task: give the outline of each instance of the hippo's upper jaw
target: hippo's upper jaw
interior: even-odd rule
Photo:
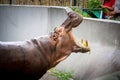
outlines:
[[[83,17],[78,14],[74,12],[69,12],[68,14],[68,18],[65,20],[61,26],[65,27],[67,31],[69,31],[73,28],[77,27],[83,20]]]

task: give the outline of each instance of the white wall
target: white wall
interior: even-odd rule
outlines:
[[[67,10],[66,12],[65,8],[55,7],[57,8],[53,7],[37,6],[36,7],[32,6],[2,6],[1,4],[0,9],[0,40],[3,41],[16,41],[29,39],[34,37],[38,37],[38,36],[47,34],[52,31],[54,27],[56,27],[60,26],[62,22],[66,19],[67,15]]]

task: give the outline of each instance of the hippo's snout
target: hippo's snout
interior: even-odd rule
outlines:
[[[83,17],[78,14],[74,12],[69,12],[68,15],[71,19],[71,26],[74,28],[78,26],[83,20]]]
[[[66,28],[68,32],[73,28],[77,27],[83,20],[83,17],[78,14],[74,12],[69,12],[68,14],[68,18],[65,20],[61,26],[65,27]]]

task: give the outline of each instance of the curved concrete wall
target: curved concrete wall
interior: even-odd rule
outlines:
[[[75,36],[77,41],[78,41],[81,39],[87,39],[89,42],[91,49],[91,54],[88,53],[86,54],[77,53],[77,54],[74,53],[70,55],[67,59],[56,66],[57,70],[58,69],[69,71],[74,70],[74,76],[79,80],[92,80],[98,77],[115,72],[119,70],[120,70],[120,60],[119,62],[120,56],[120,22],[117,21],[105,20],[91,19],[85,18],[80,26],[72,30]],[[0,9],[0,40],[3,41],[16,41],[29,39],[35,37],[36,37],[47,34],[52,31],[54,27],[60,26],[62,22],[66,19],[67,15],[67,11],[68,12],[71,10],[69,8],[55,7],[35,6],[2,6],[1,4]]]
[[[0,40],[5,41],[15,41],[28,39],[42,35],[44,35],[48,33],[53,30],[53,28],[58,26],[61,25],[61,21],[62,22],[66,19],[67,15],[67,11],[65,9],[67,8],[58,7],[54,8],[56,7],[49,7],[41,6],[43,7],[35,6],[37,7],[31,6],[2,6],[1,4],[0,9]],[[69,11],[69,7],[67,10]]]

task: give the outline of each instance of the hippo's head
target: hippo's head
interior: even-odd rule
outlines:
[[[82,21],[83,19],[80,15],[75,13],[76,12],[69,12],[68,15],[68,17],[60,27],[54,29],[54,33],[52,33],[51,37],[53,45],[54,43],[55,50],[54,48],[55,52],[54,57],[55,59],[53,60],[57,62],[54,63],[54,65],[67,58],[70,54],[70,53],[75,52],[80,52],[84,53],[89,51],[89,49],[82,47],[78,45],[77,44],[74,37],[72,33],[72,28],[74,28],[78,26]]]

